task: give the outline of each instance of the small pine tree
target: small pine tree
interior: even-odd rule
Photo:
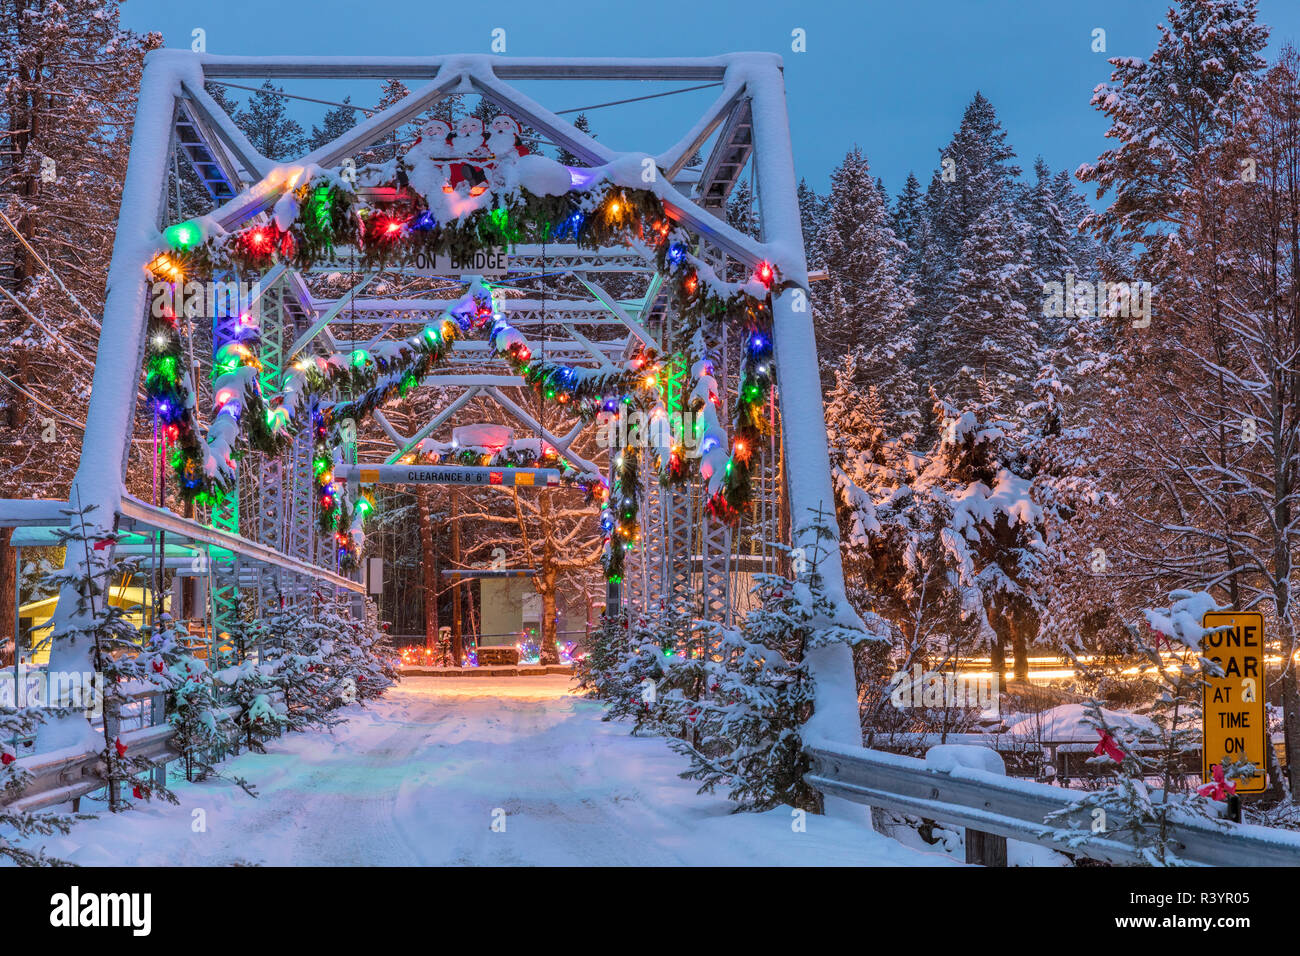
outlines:
[[[820,565],[830,547],[836,547],[835,533],[820,510],[803,530],[814,538],[811,560],[787,548],[798,575],[756,574],[756,592],[762,604],[749,613],[740,629],[711,625],[715,645],[687,673],[704,694],[696,701],[681,692],[669,692],[665,701],[692,729],[692,740],[674,740],[671,745],[692,764],[681,776],[699,782],[702,794],[724,784],[739,810],[766,810],[782,804],[819,812],[821,796],[803,780],[809,765],[803,750],[802,727],[814,710],[814,684],[804,659],[807,650],[838,641],[855,645],[869,638],[864,630],[829,623],[839,616],[827,593]]]
[[[131,753],[116,731],[123,708],[133,699],[130,693],[150,681],[153,670],[146,666],[141,656],[143,637],[124,609],[109,601],[109,582],[131,575],[132,569],[128,563],[101,558],[104,542],[92,542],[89,518],[97,506],[92,506],[63,512],[69,516],[69,528],[54,531],[61,545],[84,557],[84,561],[70,562],[69,567],[49,573],[44,584],[52,591],[61,593],[67,584],[78,594],[76,612],[50,633],[48,639],[87,642],[93,649],[94,668],[102,680],[103,734],[103,772],[110,810],[116,812],[131,806],[122,795],[122,788],[135,777],[153,771],[153,762]],[[131,790],[136,799],[148,799],[152,794],[175,804],[176,797],[163,786],[150,788],[137,784]],[[65,705],[65,701],[52,701],[56,705]]]
[[[6,806],[19,796],[30,779],[17,758],[13,742],[33,736],[44,715],[41,709],[33,707],[0,707],[0,859],[7,859],[19,866],[53,866],[64,865],[62,861],[46,856],[43,849],[32,851],[16,844],[14,838],[22,840],[32,837],[68,833],[74,822],[94,818],[90,815],[46,812],[29,813]]]
[[[312,726],[330,727],[339,723],[341,719],[330,713],[338,701],[339,683],[328,673],[325,650],[321,646],[320,633],[305,613],[293,607],[288,607],[266,619],[266,635],[263,651],[268,674],[274,685],[283,692],[285,701],[284,728],[296,731]]]
[[[307,137],[301,125],[295,120],[289,117],[283,87],[276,87],[269,79],[263,82],[262,87],[251,95],[246,106],[237,113],[234,118],[251,143],[262,155],[275,160],[290,160],[300,156],[307,150]]]
[[[343,105],[334,107],[327,111],[320,126],[313,126],[309,141],[309,149],[315,150],[337,139],[352,129],[358,123],[357,109],[350,106],[351,98],[348,94],[342,101]]]

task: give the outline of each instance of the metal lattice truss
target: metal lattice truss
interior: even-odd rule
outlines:
[[[802,511],[833,505],[780,60],[768,54],[740,54],[704,59],[517,59],[483,56],[364,58],[223,57],[168,50],[151,53],[145,67],[82,456],[74,483],[74,500],[98,506],[97,521],[107,529],[132,530],[155,542],[165,533],[166,553],[211,577],[210,595],[217,620],[230,613],[240,589],[254,587],[266,602],[323,586],[357,593],[361,587],[332,568],[332,549],[314,534],[310,447],[304,440],[279,459],[250,454],[240,465],[241,492],[219,511],[187,517],[121,493],[149,306],[148,258],[161,230],[178,217],[167,183],[187,163],[212,199],[211,217],[228,231],[265,218],[292,181],[289,170],[311,164],[331,168],[377,144],[451,95],[478,95],[590,167],[624,158],[513,86],[537,80],[684,82],[716,86],[719,93],[702,115],[685,120],[680,140],[651,158],[662,175],[656,189],[670,218],[699,239],[698,253],[724,273],[731,262],[751,270],[762,261],[779,262],[782,276],[796,285],[772,297],[778,388],[770,409],[776,429],[756,479],[753,511],[735,528],[710,520],[697,487],[662,488],[649,476],[643,493],[643,546],[630,558],[623,591],[610,596],[650,615],[669,609],[729,623],[743,606],[750,572],[778,566],[769,542],[783,540],[801,546]],[[522,291],[505,302],[512,322],[551,358],[590,367],[614,366],[643,342],[663,352],[679,321],[652,263],[628,248],[592,250],[558,245],[514,247],[507,281]],[[402,337],[456,301],[468,277],[429,278],[428,287],[393,299],[370,292],[377,276],[356,271],[345,293],[322,291],[322,275],[277,266],[263,276],[258,309],[264,382],[274,390],[284,369],[301,355],[334,353]],[[209,81],[403,80],[413,91],[393,106],[368,116],[342,136],[287,164],[262,156],[204,88]],[[570,458],[575,431],[551,435],[528,410],[533,401],[523,382],[480,341],[457,341],[451,360],[425,381],[444,390],[446,405],[412,434],[401,434],[381,411],[371,426],[390,445],[389,463],[454,419],[473,399],[487,399]],[[755,182],[757,239],[728,226],[725,206],[745,170]],[[739,345],[719,326],[706,333],[720,388],[730,397],[738,377]],[[0,516],[10,524],[53,524],[54,503],[19,502]],[[564,295],[537,292],[535,279],[544,274],[569,278]],[[834,593],[842,593],[838,553],[821,566]],[[827,710],[847,728],[849,700]],[[823,665],[843,675],[846,659],[828,657]],[[211,353],[196,357],[210,368]]]

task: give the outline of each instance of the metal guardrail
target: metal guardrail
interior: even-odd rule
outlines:
[[[15,799],[0,791],[0,804],[16,810],[31,812],[77,800],[105,787],[103,757],[101,750],[80,752],[61,750],[19,758],[14,764],[18,772],[29,774],[29,780]],[[159,766],[182,756],[171,748],[172,727],[164,723],[116,734],[133,756],[144,758]],[[218,721],[222,723],[237,718],[240,709],[237,705],[216,710]],[[283,702],[283,695],[277,692],[271,695],[272,705]]]
[[[870,806],[899,811],[1084,857],[1119,864],[1143,863],[1134,847],[1115,840],[1093,836],[1074,844],[1061,826],[1043,823],[1049,814],[1070,809],[1085,794],[969,768],[940,770],[920,759],[871,750],[812,746],[804,748],[812,763],[805,780],[819,792]],[[1211,866],[1300,866],[1300,834],[1257,826],[1207,820],[1175,823],[1172,832],[1172,851],[1188,863]],[[1067,816],[1069,824],[1087,832],[1092,818],[1082,807],[1076,815]]]

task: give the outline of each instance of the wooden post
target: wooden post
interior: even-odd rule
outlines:
[[[166,722],[165,703],[165,695],[161,693],[149,695],[151,726],[158,726]],[[167,762],[164,758],[155,767],[152,774],[153,783],[156,788],[165,787]]]
[[[423,485],[415,489],[420,544],[423,592],[423,606],[425,622],[425,649],[431,653],[436,650],[438,638],[438,592],[440,583],[433,534],[429,489]]]
[[[452,634],[453,652],[459,662],[464,654],[464,646],[462,630],[462,588],[460,575],[461,561],[459,518],[459,497],[453,489],[450,493],[450,513],[452,564],[455,571],[451,590],[452,598]]]
[[[965,855],[967,863],[993,867],[1006,867],[1008,863],[1006,838],[1001,836],[967,828],[965,834]]]

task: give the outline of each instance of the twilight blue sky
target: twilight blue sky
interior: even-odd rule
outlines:
[[[827,189],[830,171],[855,142],[864,148],[876,173],[895,194],[910,168],[925,183],[976,88],[993,102],[1025,169],[1040,152],[1053,168],[1074,169],[1104,148],[1105,121],[1087,105],[1092,88],[1109,77],[1108,55],[1149,55],[1166,8],[1165,0],[910,0],[800,0],[672,4],[526,0],[496,0],[491,7],[397,0],[314,0],[310,4],[272,0],[125,0],[122,24],[137,31],[159,30],[168,46],[189,48],[194,27],[206,29],[208,52],[248,55],[294,54],[411,55],[488,51],[493,27],[505,27],[509,56],[691,56],[750,50],[774,51],[784,56],[797,170],[821,191]],[[658,151],[676,141],[717,94],[714,89],[589,113],[596,135],[616,148]],[[526,91],[555,110],[667,89],[639,84],[564,84],[561,90],[539,83]],[[1300,4],[1290,0],[1260,0],[1260,19],[1272,28],[1270,55],[1287,40],[1300,46]],[[350,91],[356,104],[374,100],[371,88],[290,82],[287,90],[333,100]],[[298,103],[293,112],[307,127],[319,120],[324,107]],[[807,31],[807,53],[791,53],[791,31],[798,26]],[[1107,53],[1092,53],[1092,30],[1106,30]]]

